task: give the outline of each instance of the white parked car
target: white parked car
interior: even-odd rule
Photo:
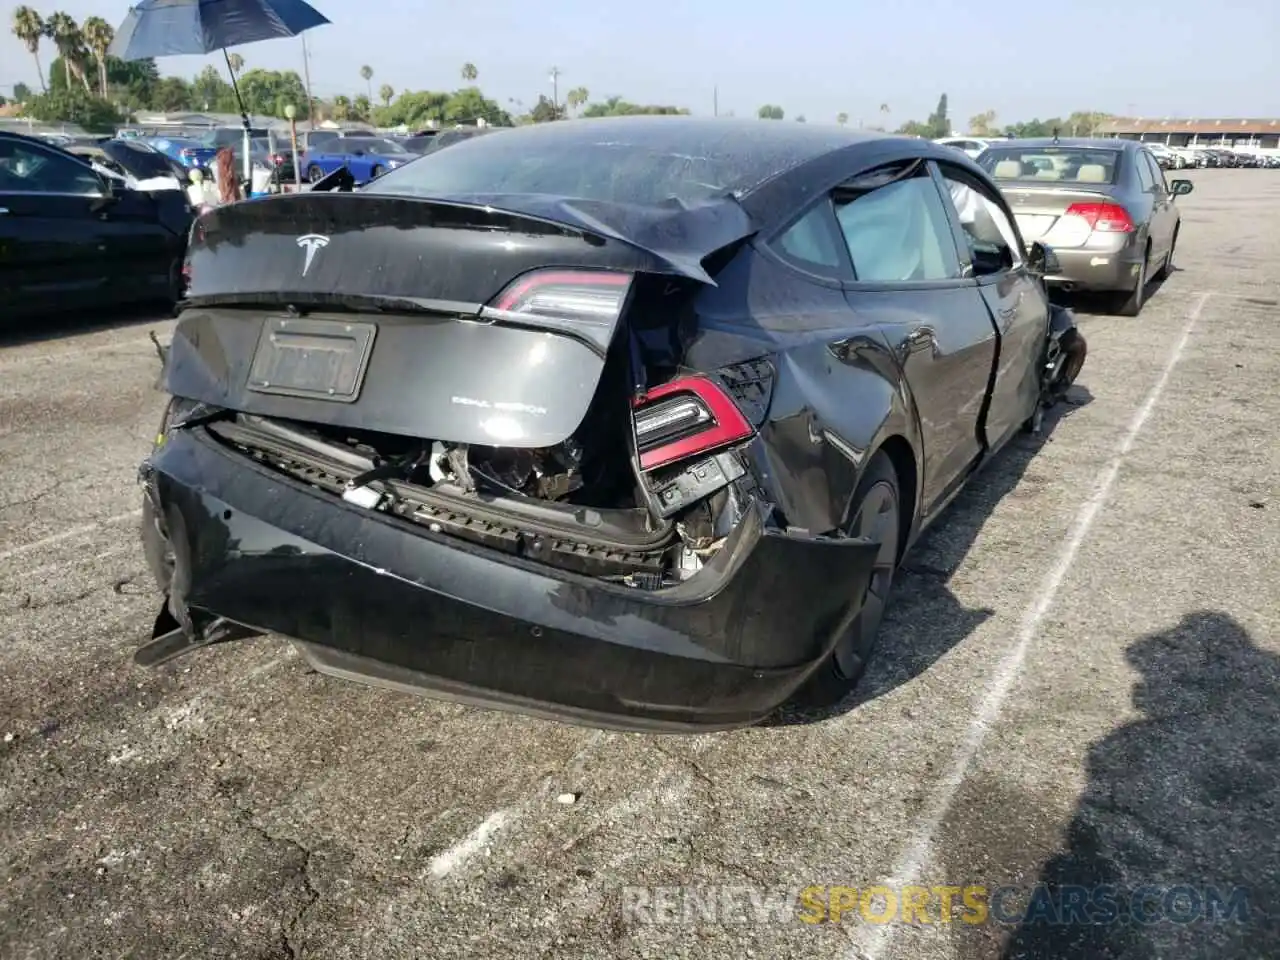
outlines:
[[[990,141],[985,139],[970,137],[946,137],[937,139],[933,142],[953,147],[965,153],[972,158],[976,158],[986,149]]]

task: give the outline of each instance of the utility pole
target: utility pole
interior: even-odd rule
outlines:
[[[558,67],[552,66],[549,78],[553,86],[553,106],[556,120],[559,118],[558,89],[558,79],[561,73]]]
[[[315,103],[312,93],[309,69],[309,56],[305,33],[301,34],[304,65],[304,79],[308,104],[308,116],[310,124],[310,128],[313,132],[316,128],[315,113]]]
[[[718,86],[713,86],[713,116],[718,117]]]

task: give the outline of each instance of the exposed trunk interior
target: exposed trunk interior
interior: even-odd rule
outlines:
[[[664,278],[648,278],[635,289],[627,321],[612,342],[587,412],[576,430],[563,442],[540,448],[480,445],[240,412],[204,424],[212,435],[265,466],[365,508],[384,511],[441,533],[567,570],[653,590],[692,576],[717,551],[742,514],[743,505],[730,482],[745,472],[733,450],[717,454],[722,481],[696,490],[677,512],[654,509],[655,490],[692,467],[689,463],[645,474],[640,470],[632,418],[633,398],[648,387],[668,381],[678,368],[685,323],[692,320],[687,285]]]

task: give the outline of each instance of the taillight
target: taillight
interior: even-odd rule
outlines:
[[[1109,203],[1075,203],[1066,210],[1066,215],[1080,217],[1088,223],[1091,229],[1100,232],[1119,232],[1126,233],[1134,231],[1135,225],[1125,208],[1117,204]]]
[[[753,434],[752,426],[727,393],[712,380],[701,375],[684,377],[650,389],[635,401],[633,414],[641,469],[650,471],[690,457],[707,453],[741,441]]]
[[[532,273],[518,279],[499,295],[493,304],[496,309],[508,312],[531,314],[546,317],[611,323],[620,315],[631,281],[631,274],[586,271],[546,270]]]

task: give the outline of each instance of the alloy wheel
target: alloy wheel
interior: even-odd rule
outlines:
[[[874,643],[886,610],[896,568],[900,533],[900,514],[897,491],[891,483],[881,480],[867,491],[849,532],[850,536],[868,539],[878,543],[879,547],[861,607],[835,649],[836,670],[846,679],[854,679],[859,675]]]

